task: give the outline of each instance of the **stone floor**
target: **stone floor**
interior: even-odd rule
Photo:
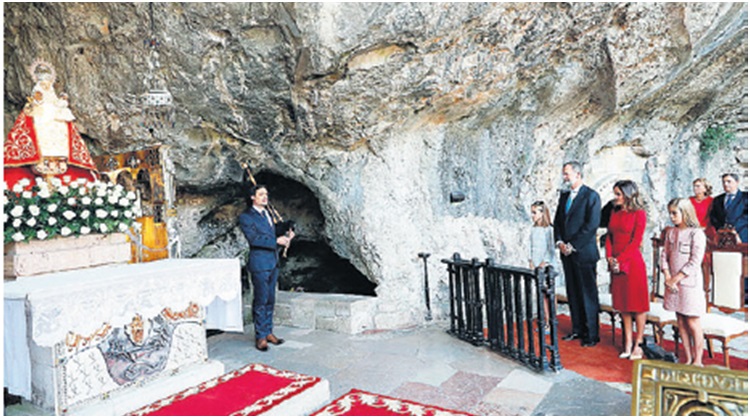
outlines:
[[[209,356],[225,363],[228,371],[252,362],[260,362],[274,367],[322,377],[330,382],[332,400],[354,388],[480,415],[630,415],[630,395],[609,385],[591,380],[567,370],[556,373],[536,373],[483,347],[476,347],[448,335],[443,325],[432,325],[405,331],[393,331],[350,336],[329,332],[276,327],[276,333],[288,340],[284,345],[271,347],[268,352],[262,353],[253,348],[248,335],[226,333],[209,338]]]
[[[630,384],[607,384],[589,379],[571,371],[537,373],[484,347],[476,347],[446,334],[447,323],[433,323],[427,326],[401,331],[368,332],[356,336],[325,331],[276,326],[275,333],[288,341],[284,345],[271,347],[267,353],[260,352],[253,348],[251,326],[243,333],[225,333],[212,336],[208,339],[209,357],[222,362],[228,371],[253,363],[263,363],[273,367],[321,377],[330,381],[331,401],[353,388],[481,415],[630,415]],[[45,413],[25,404],[5,407],[5,415],[41,415]],[[747,338],[734,342],[731,352],[734,356],[747,357]]]

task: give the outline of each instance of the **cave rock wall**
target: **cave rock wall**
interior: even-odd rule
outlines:
[[[4,117],[6,133],[34,84],[24,68],[39,56],[58,67],[58,91],[68,91],[78,125],[96,154],[122,152],[159,143],[172,145],[178,189],[180,234],[185,256],[239,256],[245,249],[244,239],[236,226],[236,214],[243,209],[238,160],[305,186],[316,198],[325,223],[317,235],[377,286],[378,306],[374,327],[395,328],[419,324],[424,318],[423,272],[419,252],[433,253],[428,262],[434,314],[444,318],[447,310],[446,272],[439,260],[459,251],[465,257],[493,258],[504,264],[526,265],[529,204],[539,198],[555,206],[562,162],[573,159],[586,163],[585,181],[608,200],[614,180],[632,178],[641,186],[649,210],[648,237],[667,221],[664,204],[672,197],[690,195],[692,179],[707,176],[720,192],[720,172],[739,172],[747,188],[747,5],[742,3],[573,3],[439,3],[284,3],[154,3],[154,26],[161,41],[159,75],[165,79],[177,106],[177,126],[151,133],[140,127],[137,95],[143,93],[148,54],[143,45],[150,25],[147,3],[6,3],[4,37],[5,74]],[[698,140],[707,127],[722,124],[737,135],[733,144],[713,155],[700,157]],[[447,195],[454,190],[466,194],[466,201],[450,205]]]

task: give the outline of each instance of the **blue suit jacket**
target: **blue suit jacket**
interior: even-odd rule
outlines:
[[[747,243],[748,241],[747,229],[748,225],[748,193],[743,191],[738,190],[737,194],[728,208],[724,208],[724,202],[726,197],[726,193],[717,196],[713,201],[709,216],[712,225],[717,229],[721,228],[726,224],[732,225],[741,238],[742,242]]]
[[[247,268],[250,272],[257,271],[267,271],[276,268],[278,261],[278,255],[276,239],[276,232],[274,227],[270,225],[267,219],[251,206],[239,216],[239,224],[248,242],[250,250]]]
[[[587,264],[596,263],[599,259],[599,254],[596,242],[596,233],[600,223],[601,211],[601,202],[598,193],[589,187],[582,185],[567,214],[565,212],[565,207],[570,193],[569,191],[561,193],[554,219],[554,228],[555,242],[560,241],[571,244],[576,250],[569,256],[571,260],[579,264]]]

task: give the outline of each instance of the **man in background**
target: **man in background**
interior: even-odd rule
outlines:
[[[717,231],[720,229],[734,229],[742,243],[748,243],[747,226],[748,228],[748,196],[747,192],[739,190],[739,176],[734,173],[727,173],[722,176],[722,182],[725,193],[716,197],[713,201],[709,216],[712,225]]]

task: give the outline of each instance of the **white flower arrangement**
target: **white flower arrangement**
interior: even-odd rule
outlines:
[[[67,178],[64,182],[57,178],[52,178],[49,182],[37,177],[33,183],[28,179],[21,179],[11,189],[3,181],[3,218],[5,243],[48,239],[58,236],[75,236],[99,233],[125,232],[134,222],[135,215],[141,212],[136,203],[137,195],[132,192],[125,192],[121,186],[109,183],[91,182],[81,179],[71,182]]]
[[[15,205],[17,206],[14,206],[10,213],[13,217],[18,218],[22,215],[24,211],[24,207],[20,205]]]

